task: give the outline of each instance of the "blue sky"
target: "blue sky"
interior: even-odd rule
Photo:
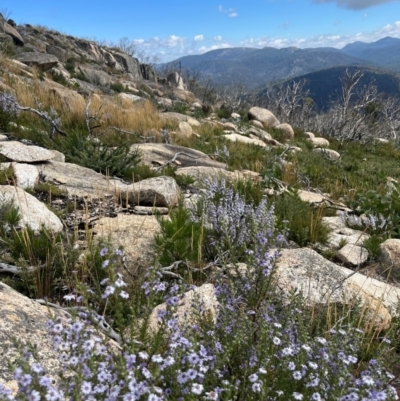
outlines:
[[[138,51],[150,57],[157,56],[164,62],[189,54],[198,54],[218,48],[227,47],[260,47],[270,46],[279,48],[293,46],[302,48],[328,46],[339,48],[357,40],[369,42],[388,36],[400,38],[400,0],[219,0],[151,0],[106,0],[67,0],[1,0],[0,11],[6,11],[17,24],[43,25],[70,35],[103,41],[112,44],[124,37],[135,42]]]

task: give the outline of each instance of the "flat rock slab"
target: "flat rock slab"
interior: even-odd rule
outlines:
[[[23,190],[23,189],[12,186],[1,185],[0,188],[0,204],[9,202],[13,202],[16,207],[18,207],[21,219],[19,224],[23,227],[29,226],[34,230],[39,230],[43,225],[46,229],[57,232],[63,230],[63,225],[60,219],[42,203],[33,196]]]
[[[45,71],[50,69],[57,65],[59,60],[56,56],[50,54],[35,52],[25,52],[27,53],[22,53],[17,56],[16,59],[21,62],[29,66],[36,66]]]
[[[179,168],[175,174],[180,175],[187,175],[193,178],[197,181],[201,181],[202,182],[206,179],[210,180],[214,180],[223,178],[232,181],[238,180],[239,178],[243,178],[243,175],[238,172],[233,172],[220,168],[200,166],[191,166],[189,167]]]
[[[45,182],[51,183],[67,191],[69,196],[86,197],[93,199],[101,199],[108,195],[113,195],[118,202],[123,204],[164,207],[169,207],[173,205],[177,202],[180,190],[174,179],[170,177],[159,177],[147,179],[134,184],[128,184],[124,183],[119,180],[107,177],[90,169],[69,163],[51,161],[37,166]]]
[[[104,217],[99,219],[96,223],[94,230],[100,238],[110,239],[115,248],[122,246],[128,262],[127,266],[133,266],[148,267],[153,264],[155,255],[154,248],[155,245],[154,236],[160,232],[160,225],[155,216],[129,215],[119,214],[114,218]]]
[[[166,112],[164,113],[160,113],[159,116],[164,119],[168,119],[173,120],[180,122],[186,122],[192,126],[193,127],[197,127],[201,126],[201,123],[197,120],[196,119],[184,114],[173,112]]]
[[[202,152],[181,146],[167,144],[151,143],[132,145],[131,151],[135,151],[135,149],[139,149],[141,153],[141,162],[146,165],[152,166],[163,165],[172,159],[178,153],[182,153],[175,158],[180,164],[181,167],[196,166],[200,166],[215,167],[225,169],[225,164],[214,160]]]
[[[370,315],[374,322],[383,328],[387,328],[391,320],[391,316],[396,315],[396,308],[400,298],[400,289],[391,285],[366,276],[330,262],[314,251],[308,248],[283,249],[277,263],[277,272],[276,276],[278,285],[285,291],[293,289],[301,290],[308,303],[335,303],[348,304],[360,298],[362,303],[370,309]]]
[[[67,191],[68,195],[73,196],[83,197],[87,196],[93,198],[98,199],[110,194],[115,194],[119,196],[133,187],[116,180],[110,179],[105,176],[90,169],[75,164],[51,161],[50,162],[41,164],[37,166],[44,181],[60,187],[62,189]]]
[[[51,151],[38,146],[31,145],[26,145],[18,141],[2,141],[0,148],[0,154],[4,156],[8,159],[12,161],[19,162],[31,163],[51,160],[56,155]]]
[[[266,147],[267,145],[266,143],[261,140],[257,138],[250,138],[239,134],[233,133],[229,134],[223,135],[225,138],[233,142],[239,142],[247,144],[252,144],[257,146]]]

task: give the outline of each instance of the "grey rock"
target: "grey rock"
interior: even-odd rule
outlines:
[[[209,283],[191,290],[182,295],[180,300],[178,302],[174,316],[177,320],[178,324],[182,325],[187,322],[196,323],[195,316],[199,316],[199,312],[201,311],[201,315],[211,318],[214,323],[216,322],[218,315],[219,302],[218,302],[214,285]],[[160,321],[158,317],[160,312],[161,311],[166,309],[167,305],[163,303],[154,308],[149,319],[149,329],[154,332],[159,327]],[[196,313],[192,313],[195,311],[196,309]]]
[[[22,53],[16,56],[17,60],[29,66],[35,66],[45,71],[50,69],[57,65],[58,61],[59,61],[56,56],[49,54],[42,53],[36,52],[28,52],[26,53]]]
[[[37,146],[29,146],[17,141],[4,141],[1,145],[0,150],[0,154],[4,156],[8,159],[12,161],[19,162],[26,162],[30,163],[35,162],[46,161],[51,159],[55,156],[51,151]]]
[[[361,246],[366,239],[370,238],[370,235],[362,231],[357,230],[353,230],[349,228],[342,228],[329,233],[327,244],[334,249],[338,249],[342,247],[342,243],[353,245],[357,245]]]
[[[170,85],[176,87],[177,89],[184,90],[186,89],[182,78],[178,72],[173,72],[168,75],[167,80]]]
[[[0,25],[2,28],[5,34],[9,35],[17,46],[23,46],[24,44],[24,40],[20,34],[15,27],[11,26],[1,15],[0,18]]]
[[[382,261],[384,262],[384,266],[382,268],[383,272],[386,276],[389,275],[391,279],[400,280],[400,239],[388,239],[382,243],[380,247],[382,251]],[[388,272],[387,268],[391,269]]]
[[[312,150],[315,152],[323,155],[329,159],[333,160],[337,160],[340,158],[340,154],[334,150],[322,148],[316,148]]]
[[[368,260],[368,251],[364,248],[357,245],[347,244],[337,252],[338,258],[345,263],[354,266],[358,266],[364,263]]]
[[[4,283],[0,282],[0,322],[1,320],[0,331],[1,355],[3,363],[0,364],[0,378],[4,383],[11,382],[13,375],[6,362],[9,360],[14,360],[18,355],[13,339],[16,338],[25,345],[30,344],[36,345],[36,350],[38,354],[38,362],[42,363],[45,370],[50,373],[59,368],[60,364],[57,353],[53,349],[52,339],[47,334],[46,322],[49,320],[49,311],[47,307],[40,304],[19,293]]]
[[[324,148],[329,147],[330,144],[328,140],[324,138],[318,137],[309,137],[307,140],[315,147]]]
[[[47,53],[54,56],[60,61],[64,63],[67,61],[68,55],[67,51],[66,51],[62,48],[58,46],[51,45],[47,45],[46,48],[46,53]]]
[[[268,127],[272,126],[275,127],[279,125],[280,123],[279,121],[272,112],[267,109],[258,107],[253,107],[249,110],[248,115],[250,120],[256,120],[262,123],[264,127]]]
[[[90,169],[69,163],[51,161],[37,166],[45,182],[49,182],[64,190],[66,190],[69,196],[88,197],[92,199],[101,199],[108,195],[113,195],[118,202],[123,203],[127,202],[132,205],[136,205],[168,207],[175,204],[179,195],[179,188],[174,179],[170,177],[160,177],[152,178],[138,182],[133,185],[122,182],[120,180],[107,177]]]
[[[117,52],[112,54],[117,61],[123,67],[125,71],[131,73],[133,78],[133,80],[137,81],[140,80],[141,76],[140,64],[138,60],[138,59],[132,57],[126,54]]]
[[[329,303],[350,304],[360,299],[361,303],[365,306],[372,324],[382,329],[389,328],[392,316],[396,315],[396,309],[400,295],[400,288],[382,282],[333,263],[325,259],[316,252],[308,248],[283,249],[277,263],[276,280],[279,287],[284,293],[288,293],[291,289],[301,291],[310,305],[317,303]]]
[[[36,166],[30,164],[20,163],[13,163],[12,165],[17,186],[24,189],[29,188],[33,188],[35,184],[39,181],[39,172]]]
[[[290,124],[286,123],[283,123],[278,125],[275,127],[281,130],[282,130],[285,138],[285,140],[290,140],[294,138],[294,133],[293,129]]]
[[[174,206],[178,201],[180,193],[180,189],[173,177],[163,176],[161,177],[156,177],[147,179],[134,184],[132,192],[132,186],[129,187],[126,192],[122,194],[122,199],[128,197],[131,204],[136,205],[166,207]]]
[[[21,218],[20,223],[21,227],[25,227],[29,225],[33,230],[39,230],[43,225],[45,229],[57,232],[61,231],[63,229],[63,225],[59,218],[42,203],[33,196],[23,190],[23,189],[8,185],[0,186],[0,204],[11,202],[13,202],[16,207],[18,207]]]
[[[3,33],[0,33],[0,45],[5,45],[5,44],[9,45],[14,43],[12,37],[7,34]]]
[[[155,235],[160,233],[160,224],[155,216],[147,215],[128,215],[118,214],[116,218],[104,217],[100,218],[95,224],[94,231],[99,238],[110,239],[115,249],[122,245],[124,249],[124,254],[127,260],[127,266],[138,266],[146,268],[150,266],[154,263],[155,255]]]
[[[266,147],[267,145],[265,142],[257,138],[251,138],[238,134],[236,134],[232,133],[234,134],[229,134],[223,135],[225,138],[233,142],[241,142],[247,144],[252,144],[257,146]]]
[[[132,145],[131,152],[138,148],[141,153],[141,163],[151,166],[156,165],[162,165],[169,161],[174,157],[176,153],[185,153],[178,156],[176,160],[179,162],[181,167],[196,166],[202,166],[222,168],[225,169],[225,164],[211,159],[209,156],[199,151],[184,147],[175,145],[152,143],[148,143],[144,144]],[[185,155],[190,155],[190,157]]]

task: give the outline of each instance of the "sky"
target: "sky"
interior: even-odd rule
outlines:
[[[245,47],[262,48],[266,46],[280,48],[293,46],[301,48],[314,47],[330,47],[341,48],[354,41],[372,42],[387,36],[400,38],[400,0],[196,0],[115,0],[111,1],[95,0],[1,0],[0,11],[18,24],[41,25],[77,37],[97,40],[105,44],[115,44],[123,37],[134,43],[138,54],[145,55],[160,62],[168,62],[186,55],[201,54],[214,49],[232,47]]]

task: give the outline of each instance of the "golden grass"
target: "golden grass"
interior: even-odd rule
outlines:
[[[37,70],[33,69],[32,78],[23,77],[24,71],[3,56],[0,60],[0,66],[7,72],[3,74],[3,83],[12,90],[19,104],[24,107],[29,107],[48,112],[52,107],[61,119],[63,127],[85,127],[85,117],[87,100],[74,90],[65,87],[45,77]],[[94,94],[91,99],[89,110],[91,116],[96,117],[97,121],[101,126],[94,133],[98,133],[111,126],[131,132],[135,132],[141,135],[151,135],[163,128],[175,129],[177,124],[160,118],[157,110],[151,102],[147,101],[141,104],[135,104],[130,100],[122,95],[109,96],[101,94]],[[23,123],[29,125],[37,125],[41,118],[31,113],[24,113]]]

